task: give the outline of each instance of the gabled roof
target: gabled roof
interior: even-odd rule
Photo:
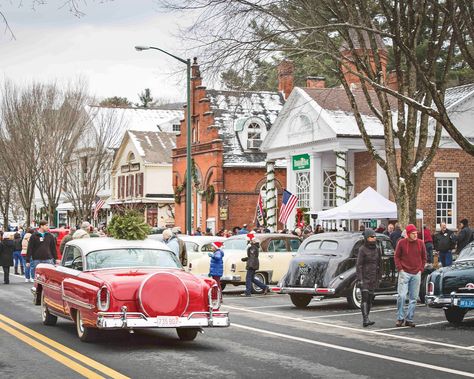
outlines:
[[[128,131],[127,133],[131,141],[134,145],[137,151],[143,160],[145,164],[171,164],[172,162],[171,155],[172,149],[176,147],[176,135],[172,133],[162,132],[132,131]]]
[[[219,136],[223,140],[224,152],[224,165],[234,165],[238,166],[255,165],[260,165],[264,166],[266,154],[259,151],[253,152],[246,151],[241,144],[238,135],[234,129],[234,125],[244,118],[257,117],[261,119],[265,124],[267,131],[270,129],[284,104],[284,100],[282,94],[277,92],[257,91],[229,91],[208,89],[206,92],[210,101],[211,109],[214,115],[214,123],[218,130]]]
[[[445,98],[445,106],[447,109],[455,105],[473,95],[474,95],[474,83],[465,85],[453,87],[446,89]]]

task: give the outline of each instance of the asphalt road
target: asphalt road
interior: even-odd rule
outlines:
[[[370,317],[377,323],[369,328],[362,328],[360,312],[348,308],[345,300],[332,300],[314,301],[305,309],[297,309],[291,303],[287,295],[240,297],[243,288],[230,287],[225,290],[223,310],[229,310],[231,317],[231,328],[208,329],[193,342],[179,342],[174,330],[146,330],[131,334],[124,332],[107,332],[95,343],[82,343],[76,337],[74,323],[59,319],[57,326],[47,327],[41,323],[39,307],[32,304],[30,290],[31,284],[11,275],[11,285],[0,284],[0,378],[79,378],[83,377],[110,378],[223,378],[419,378],[474,377],[474,312],[467,314],[465,322],[459,326],[453,326],[446,322],[442,311],[419,305],[415,314],[416,328],[395,328],[395,297],[378,298]]]

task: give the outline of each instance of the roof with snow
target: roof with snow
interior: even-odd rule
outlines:
[[[207,89],[207,96],[210,100],[211,110],[214,115],[214,121],[215,125],[218,129],[220,138],[223,140],[224,150],[224,165],[229,166],[264,166],[266,154],[259,150],[253,151],[249,151],[244,148],[239,134],[236,130],[241,122],[252,117],[257,117],[265,123],[266,130],[269,131],[283,106],[284,102],[283,95],[277,92],[257,91],[228,91]]]
[[[474,94],[474,83],[470,84],[459,86],[448,88],[446,89],[445,98],[445,108],[449,108],[454,105],[466,98]]]
[[[127,133],[131,141],[134,145],[137,151],[142,158],[145,164],[171,164],[172,162],[171,155],[172,149],[176,147],[176,136],[174,133],[150,131],[128,131]]]

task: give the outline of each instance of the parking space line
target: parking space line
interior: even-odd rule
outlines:
[[[474,373],[453,369],[406,359],[370,352],[366,351],[323,342],[308,339],[275,332],[270,331],[233,323],[232,326],[259,333],[292,340],[333,349],[344,351],[351,353],[362,355],[385,360],[423,368],[436,371],[474,378]]]
[[[449,323],[448,321],[444,320],[442,321],[434,322],[422,324],[416,324],[416,327],[423,327],[440,324],[445,324]],[[407,328],[411,328],[409,327],[391,327],[393,328],[379,329],[373,331],[376,332],[387,331],[392,330],[398,330]],[[474,317],[469,317],[471,318],[466,318],[463,320],[474,320]],[[472,348],[472,345],[471,347],[468,348]]]
[[[301,317],[305,319],[320,318],[325,318],[341,316],[357,315],[361,315],[360,311],[355,311],[351,313],[346,313],[327,315],[319,316],[315,316]],[[389,307],[391,308],[387,308],[371,310],[370,313],[383,312],[395,310],[398,309],[395,307]],[[416,306],[422,306],[426,306],[423,304],[421,304]],[[254,308],[248,308],[251,309],[256,309]]]
[[[302,318],[293,317],[254,310],[223,304],[222,306],[226,308],[242,311],[244,312],[257,314],[265,316],[289,320],[323,326],[338,329],[347,330],[349,331],[388,337],[398,339],[411,341],[424,344],[429,344],[438,346],[447,347],[463,350],[474,351],[473,347],[462,346],[434,341],[430,340],[411,337],[375,331],[359,328],[345,326],[313,320],[309,320]]]

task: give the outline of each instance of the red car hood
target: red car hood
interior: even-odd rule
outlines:
[[[144,280],[154,273],[169,273],[177,276],[189,290],[201,291],[202,280],[191,274],[179,269],[162,269],[133,268],[129,269],[117,269],[98,271],[92,272],[92,275],[103,281],[109,286],[112,296],[118,300],[134,300],[138,299],[138,292]]]

